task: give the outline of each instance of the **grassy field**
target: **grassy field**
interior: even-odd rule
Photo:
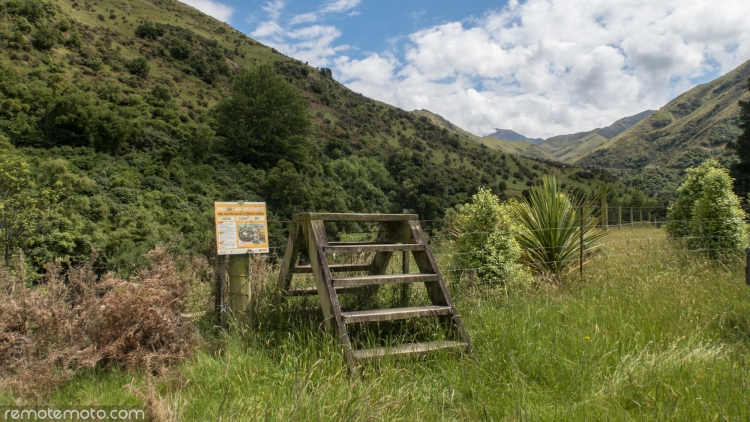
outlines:
[[[313,302],[295,305],[298,312],[280,312],[267,302],[252,332],[215,335],[205,328],[203,347],[168,376],[155,378],[127,372],[85,373],[47,399],[49,405],[143,406],[143,402],[130,391],[134,388],[148,395],[148,384],[155,388],[150,403],[180,420],[668,420],[750,420],[750,286],[745,286],[742,259],[716,263],[674,250],[657,228],[645,227],[610,230],[605,249],[586,267],[583,281],[576,274],[562,285],[541,285],[519,293],[494,286],[453,284],[454,298],[477,351],[473,358],[449,353],[418,358],[386,359],[366,364],[357,377],[348,375],[337,341],[322,330],[317,312],[300,312]]]

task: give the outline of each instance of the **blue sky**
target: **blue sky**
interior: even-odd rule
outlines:
[[[697,84],[709,81],[750,59],[750,27],[744,20],[750,13],[750,0],[511,0],[505,1],[387,0],[330,0],[308,1],[280,0],[181,0],[229,24],[257,40],[316,67],[331,67],[335,78],[357,92],[407,110],[427,109],[478,135],[485,135],[497,128],[513,129],[529,137],[545,137],[587,130],[612,124],[615,120],[648,109],[656,109]]]

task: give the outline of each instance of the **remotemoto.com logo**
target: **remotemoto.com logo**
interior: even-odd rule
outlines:
[[[2,410],[3,420],[33,421],[37,420],[44,421],[58,420],[71,421],[97,421],[101,420],[136,421],[144,421],[148,420],[144,409],[105,409],[99,408],[77,409],[28,408],[6,408]]]

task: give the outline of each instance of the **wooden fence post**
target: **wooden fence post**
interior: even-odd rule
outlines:
[[[621,228],[622,228],[622,206],[619,206],[618,209],[618,227]]]
[[[629,222],[632,227],[634,223],[634,217],[633,208],[631,205],[630,210],[630,217]]]
[[[749,247],[745,249],[746,255],[746,260],[745,277],[746,285],[750,285],[750,247]]]
[[[248,312],[249,296],[249,256],[245,254],[240,255],[229,255],[229,261],[228,268],[230,288],[230,312],[233,319],[239,326],[246,326],[249,322]]]
[[[215,308],[216,322],[218,326],[224,328],[226,320],[225,305],[224,301],[226,285],[226,255],[216,255],[216,265],[215,274],[216,278],[215,295]]]

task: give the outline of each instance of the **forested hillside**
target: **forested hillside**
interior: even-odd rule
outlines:
[[[737,101],[748,99],[747,81],[750,76],[750,60],[729,73],[708,83],[699,85],[678,97],[628,130],[602,144],[599,148],[582,157],[575,163],[606,168],[647,191],[653,193],[675,189],[685,169],[699,164],[709,157],[718,157],[727,167],[737,160],[733,152],[724,147],[738,138],[741,131],[737,125],[740,111]]]
[[[98,249],[97,262],[109,268],[134,262],[156,243],[169,243],[173,249],[211,252],[213,235],[213,202],[230,200],[267,201],[271,218],[283,219],[299,211],[360,212],[415,212],[425,219],[441,218],[447,208],[466,202],[483,185],[499,194],[519,195],[546,173],[554,173],[569,187],[581,193],[596,194],[601,183],[609,182],[614,200],[631,201],[632,193],[605,173],[516,157],[486,148],[461,129],[438,125],[429,119],[356,94],[334,80],[329,69],[317,69],[284,56],[225,25],[177,1],[6,0],[0,6],[0,176],[3,187],[3,245],[7,258],[20,248],[36,266],[55,258],[86,260],[92,248]],[[266,64],[307,107],[306,130],[279,140],[290,149],[265,149],[261,138],[243,141],[219,105],[229,100],[238,74]],[[255,123],[249,119],[239,119],[245,128]],[[275,225],[271,231],[278,234],[283,226]]]

